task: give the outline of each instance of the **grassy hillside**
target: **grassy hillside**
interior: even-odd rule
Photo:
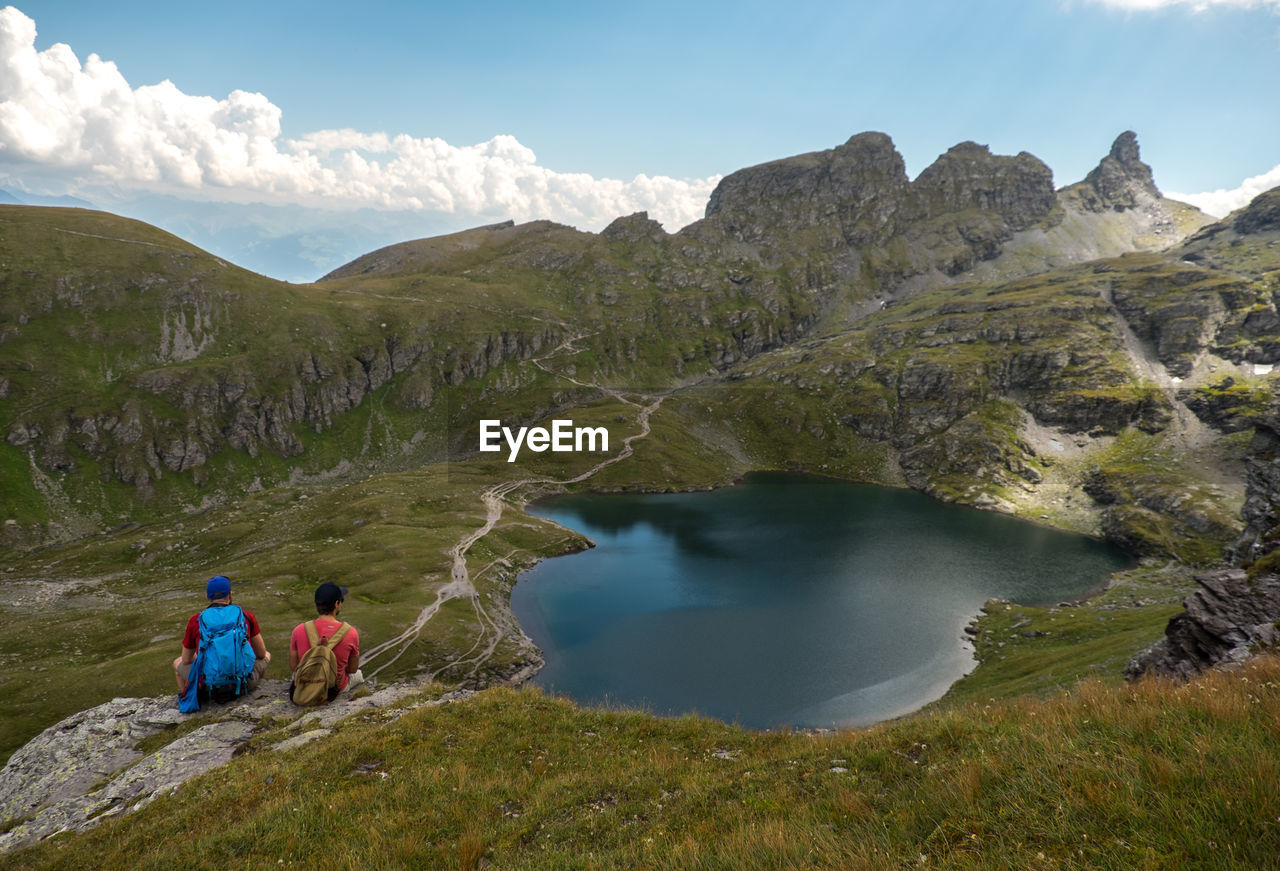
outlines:
[[[8,858],[21,868],[209,868],[314,865],[318,854],[332,868],[1057,868],[1272,868],[1280,806],[1276,724],[1280,719],[1280,660],[1267,656],[1235,672],[1210,674],[1185,687],[1153,682],[1113,688],[1090,683],[1046,701],[974,702],[862,730],[822,734],[755,733],[691,717],[668,721],[626,711],[584,710],[530,691],[490,690],[466,702],[377,713],[348,721],[325,741],[281,754],[263,750],[284,735],[262,734],[249,752],[135,813],[111,819],[83,836],[59,836]]]
[[[580,384],[649,389],[668,386],[780,343],[808,318],[811,304],[758,271],[749,293],[723,275],[723,263],[672,265],[669,242],[599,237],[544,223],[462,234],[408,274],[387,269],[312,285],[288,285],[240,270],[144,224],[92,211],[6,206],[0,208],[0,463],[9,484],[0,500],[0,545],[19,549],[228,502],[278,484],[410,469],[473,448],[470,426],[483,413],[528,422],[558,406],[575,405]],[[562,357],[552,378],[540,360]]]

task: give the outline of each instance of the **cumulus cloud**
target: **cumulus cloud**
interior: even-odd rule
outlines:
[[[1165,195],[1171,198],[1192,204],[1206,213],[1216,217],[1222,217],[1246,205],[1256,196],[1280,185],[1280,165],[1265,173],[1246,179],[1239,187],[1229,190],[1221,189],[1210,192],[1189,194],[1169,192]]]
[[[133,88],[114,64],[91,53],[83,64],[65,43],[37,52],[35,22],[15,7],[0,9],[0,167],[17,179],[57,180],[65,189],[45,192],[87,195],[107,187],[124,193],[160,193],[224,202],[263,202],[322,207],[428,211],[529,220],[544,217],[594,231],[618,216],[645,209],[672,231],[702,216],[708,196],[719,178],[679,179],[641,175],[627,181],[552,171],[537,164],[535,153],[508,134],[471,146],[454,146],[441,139],[324,129],[293,140],[282,137],[281,110],[262,94],[236,90],[223,99],[185,94],[169,81]]]

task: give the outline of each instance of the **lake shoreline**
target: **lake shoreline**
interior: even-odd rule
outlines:
[[[733,493],[771,479],[792,485],[849,488],[853,491],[904,494],[903,498],[917,499],[946,511],[957,511],[967,507],[941,501],[906,488],[888,488],[851,482],[820,475],[765,471],[748,473],[729,486],[711,489],[636,493],[631,491],[581,494],[547,494],[528,500],[522,507],[526,512],[555,523],[587,541],[593,541],[597,537],[589,527],[566,521],[545,508],[565,500],[604,498],[668,498],[700,494]],[[970,674],[981,665],[963,628],[977,620],[990,597],[984,597],[959,613],[953,612],[946,619],[953,646],[947,655],[946,679],[934,681],[929,691],[918,696],[915,702],[873,719],[878,722],[911,713],[943,697],[957,680]],[[512,589],[512,609],[522,630],[543,654],[545,665],[530,680],[539,686],[591,705],[594,700],[562,685],[554,673],[555,643],[547,643],[544,631],[518,600],[526,594],[517,592],[521,584],[539,584],[540,570],[548,561],[541,558],[534,567],[519,574]],[[1046,531],[1053,535],[1069,535],[1072,539],[1084,540],[1088,537],[1063,532],[1050,525],[998,512],[974,511],[963,514],[999,518],[1001,522],[1024,523],[1018,529]],[[1107,589],[1109,571],[1083,588],[1076,588],[1067,598],[1083,600]],[[746,723],[748,728],[805,728],[810,724],[770,724]],[[660,699],[643,697],[636,702],[639,707],[647,709],[665,708]],[[1059,600],[1059,594],[1042,592],[1032,599],[1043,602]],[[681,706],[666,712],[675,715],[687,710],[702,710],[702,706]],[[756,635],[766,636],[776,631],[776,627],[768,627]],[[851,722],[835,722],[833,726],[855,725]],[[583,554],[591,548],[568,552]],[[741,724],[740,719],[720,717]],[[610,698],[615,704],[620,700],[611,694]],[[804,527],[807,536],[812,528]],[[1093,545],[1102,544],[1091,538]]]

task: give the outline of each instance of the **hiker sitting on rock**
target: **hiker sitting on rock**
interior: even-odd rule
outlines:
[[[342,690],[353,690],[365,680],[359,668],[360,656],[358,631],[352,626],[341,621],[339,616],[348,589],[326,581],[316,589],[314,599],[318,615],[317,619],[299,624],[293,631],[290,644],[289,663],[293,678],[289,692],[290,700],[299,705],[323,704],[333,700]]]
[[[264,642],[257,619],[250,611],[232,603],[231,585],[228,578],[220,575],[209,579],[205,593],[209,603],[205,609],[189,618],[183,638],[181,655],[172,663],[179,690],[179,709],[185,713],[199,710],[201,698],[225,701],[256,689],[271,659]]]

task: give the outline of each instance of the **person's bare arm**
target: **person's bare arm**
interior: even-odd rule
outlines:
[[[260,633],[250,639],[250,643],[257,659],[264,659],[270,661],[271,657],[265,646],[265,643]]]
[[[197,651],[195,648],[189,648],[184,646],[182,647],[181,662],[185,665],[191,665],[194,661],[196,657]]]

